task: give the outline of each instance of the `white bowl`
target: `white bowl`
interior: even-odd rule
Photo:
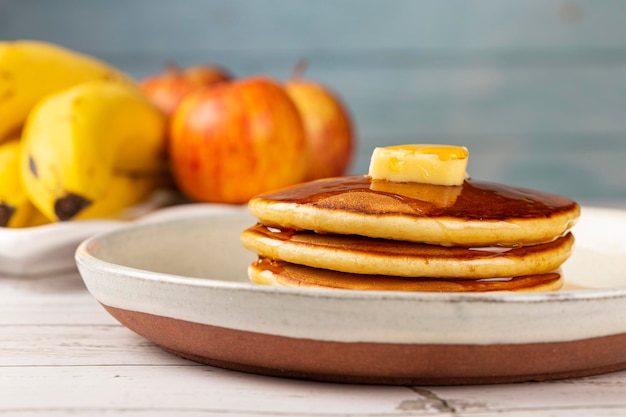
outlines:
[[[113,230],[127,225],[132,222],[148,222],[168,218],[177,217],[188,211],[207,210],[205,205],[190,204],[167,207],[181,202],[181,197],[176,193],[166,190],[156,190],[148,200],[125,210],[115,218],[67,221],[63,222],[56,222],[38,226],[19,228],[8,228],[0,227],[0,275],[21,276],[48,276],[76,269],[74,255],[77,247],[83,240],[95,234]],[[225,211],[228,207],[221,205],[210,205],[217,210]]]
[[[575,226],[576,248],[564,268],[566,289],[556,292],[528,293],[420,293],[308,289],[259,286],[248,282],[246,268],[256,257],[239,244],[239,233],[256,222],[246,210],[138,225],[94,236],[83,242],[76,252],[77,266],[90,292],[120,323],[171,352],[202,363],[238,370],[273,375],[345,382],[405,384],[445,384],[490,383],[551,379],[603,373],[626,368],[626,242],[626,211],[584,207],[580,222]]]

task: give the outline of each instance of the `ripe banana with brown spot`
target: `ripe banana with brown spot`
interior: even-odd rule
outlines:
[[[22,184],[20,169],[20,143],[17,138],[13,138],[0,145],[0,227],[24,227],[35,226],[47,223],[47,220],[35,207],[28,198]]]
[[[22,137],[21,169],[26,191],[36,206],[52,221],[113,216],[122,209],[142,201],[168,177],[168,168],[166,155],[166,117],[143,94],[137,87],[110,81],[90,81],[48,96],[33,109],[25,124]]]
[[[96,58],[51,43],[27,40],[0,42],[0,143],[6,140],[21,128],[30,111],[39,100],[52,93],[91,80],[98,79],[115,80],[132,83],[132,79],[121,71]]]

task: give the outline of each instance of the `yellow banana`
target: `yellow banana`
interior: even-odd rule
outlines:
[[[22,140],[21,170],[25,188],[32,201],[52,221],[109,216],[114,215],[118,210],[145,198],[148,189],[156,189],[159,180],[167,171],[166,146],[166,118],[136,87],[116,82],[99,80],[87,82],[51,95],[41,101],[31,112],[24,126]]]
[[[156,174],[140,175],[120,173],[116,173],[112,178],[108,188],[96,203],[88,206],[71,219],[76,220],[110,217],[119,213],[125,209],[146,200],[156,189],[169,186],[172,181],[167,173]]]
[[[0,143],[7,139],[10,134],[18,131],[23,124],[29,112],[38,101],[49,94],[89,80],[100,79],[117,80],[127,82],[134,82],[129,76],[107,64],[93,57],[57,45],[38,41],[22,40],[0,42]]]
[[[18,139],[13,138],[0,146],[0,227],[24,227],[40,225],[48,221],[33,205],[28,198],[22,186],[20,170],[20,144]]]

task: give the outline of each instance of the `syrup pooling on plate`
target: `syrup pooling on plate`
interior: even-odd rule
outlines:
[[[394,192],[381,190],[380,184],[365,176],[347,176],[316,181],[262,196],[263,198],[282,202],[316,206],[325,209],[338,209],[373,215],[402,214],[418,217],[505,221],[512,218],[543,218],[571,211],[578,204],[566,197],[528,189],[487,182],[468,179],[460,186],[443,186],[415,183],[393,183],[390,187]],[[458,191],[458,195],[451,204],[438,204],[432,201],[450,201],[450,194]],[[431,196],[429,200],[414,197],[421,192]],[[362,204],[364,194],[376,204]]]

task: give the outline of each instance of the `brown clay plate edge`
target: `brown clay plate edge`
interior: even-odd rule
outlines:
[[[560,379],[595,375],[626,369],[626,333],[564,342],[481,345],[459,344],[412,344],[361,342],[338,342],[296,338],[225,328],[113,307],[102,304],[106,310],[126,327],[175,355],[197,362],[233,370],[263,375],[347,383],[406,385],[456,385],[506,383]]]

